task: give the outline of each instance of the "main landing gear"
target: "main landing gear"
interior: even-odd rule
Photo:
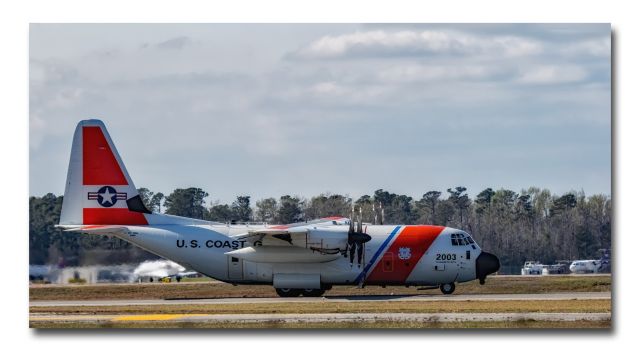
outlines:
[[[455,285],[452,281],[452,283],[445,283],[440,285],[440,289],[443,294],[447,295],[452,294],[455,290]]]
[[[281,297],[295,297],[301,295],[302,289],[281,288],[276,288],[276,293]]]
[[[306,297],[319,297],[323,295],[325,291],[324,289],[303,289],[302,291],[302,295]]]
[[[323,295],[326,290],[324,289],[301,289],[281,288],[276,288],[276,293],[281,297],[296,297],[302,294],[303,296],[308,297],[319,297]]]

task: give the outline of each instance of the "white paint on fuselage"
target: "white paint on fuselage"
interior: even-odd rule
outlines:
[[[460,230],[452,228],[445,228],[436,239],[430,248],[423,256],[407,279],[408,282],[414,285],[435,285],[448,282],[461,282],[470,281],[476,279],[475,266],[477,257],[481,254],[481,248],[476,244],[461,246],[454,246],[451,242],[451,233],[465,233]],[[438,254],[456,254],[455,260],[437,260]],[[467,251],[469,251],[469,258],[467,258]]]
[[[393,240],[386,241],[397,225],[367,226],[365,232],[371,236],[371,240],[365,244],[362,264],[357,265],[357,252],[352,265],[348,254],[330,262],[316,263],[259,263],[242,260],[231,262],[232,258],[224,253],[244,247],[259,245],[251,240],[236,240],[231,236],[241,234],[251,230],[262,229],[266,226],[211,224],[184,225],[180,224],[159,224],[147,226],[128,226],[129,230],[127,234],[119,235],[120,238],[167,259],[216,279],[233,283],[256,283],[271,284],[274,274],[283,273],[319,274],[323,284],[358,284],[357,279],[363,270],[368,267],[367,274],[371,272]],[[464,233],[454,228],[445,228],[422,257],[406,281],[406,285],[433,285],[444,283],[469,281],[475,279],[475,261],[481,251],[476,243],[474,249],[470,246],[452,246],[450,233]],[[438,253],[456,253],[456,259],[449,262],[435,261]],[[290,246],[286,241],[277,240],[269,244]],[[470,251],[469,259],[466,258],[466,251]],[[336,226],[345,228],[345,234],[349,226]]]

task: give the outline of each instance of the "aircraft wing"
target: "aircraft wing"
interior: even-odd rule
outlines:
[[[305,227],[292,227],[290,228],[268,228],[256,230],[251,230],[246,233],[237,235],[232,237],[233,239],[240,240],[247,240],[254,241],[263,240],[265,237],[282,240],[291,243],[295,237],[304,236],[309,232],[309,228]]]
[[[276,225],[263,229],[253,230],[232,237],[237,240],[250,240],[252,241],[261,240],[267,237],[283,240],[291,243],[295,237],[302,237],[309,232],[312,227],[315,229],[318,227],[328,227],[338,225],[346,225],[350,223],[350,219],[345,217],[334,217],[327,217],[305,222],[292,223],[284,225]]]
[[[286,228],[305,226],[309,225],[320,226],[343,225],[347,225],[350,223],[350,219],[346,217],[334,216],[330,217],[326,217],[312,220],[304,222],[293,223],[275,227],[288,227]]]
[[[350,242],[360,245],[372,238],[367,234],[354,232],[352,227],[348,228],[344,225],[352,223],[348,218],[338,217],[325,218],[308,222],[273,226],[269,228],[250,230],[246,233],[232,236],[233,239],[248,241],[250,244],[240,249],[224,253],[227,255],[253,262],[276,263],[311,263],[326,262],[338,259],[347,248]]]
[[[315,227],[323,227],[337,225],[347,225],[350,223],[350,219],[345,217],[339,217],[327,217],[305,222],[292,223],[284,225],[276,225],[268,228],[256,230],[251,230],[246,233],[233,236],[234,239],[239,240],[253,239],[260,240],[267,236],[278,238],[283,238],[292,235],[306,234],[312,226]]]

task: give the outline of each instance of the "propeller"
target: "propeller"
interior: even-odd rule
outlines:
[[[354,210],[352,208],[352,217],[350,221],[350,225],[348,235],[348,244],[362,244],[367,242],[371,240],[371,236],[363,232],[362,213],[362,208],[359,208],[359,217],[357,227],[354,224],[353,218],[353,214]]]
[[[365,243],[371,240],[371,236],[363,232],[362,213],[362,207],[359,208],[359,218],[357,226],[354,223],[354,209],[352,206],[352,215],[350,220],[350,224],[348,234],[348,242],[347,246],[349,253],[350,261],[352,265],[357,250],[358,261],[357,259],[358,265],[362,264],[364,248]]]

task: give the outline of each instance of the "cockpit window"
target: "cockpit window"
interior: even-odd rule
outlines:
[[[455,233],[451,234],[451,242],[453,246],[465,246],[470,245],[475,243],[471,237],[465,234],[461,233]]]

